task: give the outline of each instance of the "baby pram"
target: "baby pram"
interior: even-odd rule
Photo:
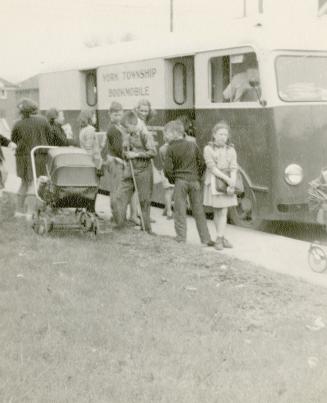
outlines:
[[[35,232],[43,236],[57,226],[61,228],[79,228],[86,232],[91,231],[96,235],[98,231],[99,226],[97,218],[95,214],[95,202],[99,184],[99,179],[96,172],[96,168],[91,158],[84,149],[72,147],[63,147],[37,146],[32,149],[31,156],[35,194],[38,201],[38,207],[33,216],[32,225]],[[47,150],[46,167],[47,176],[42,176],[38,178],[36,173],[35,154],[39,149]],[[76,209],[72,215],[68,209]]]
[[[309,198],[308,198],[310,210],[316,215],[316,220],[319,224],[324,225],[327,232],[327,168],[324,168],[321,172],[320,176],[316,179],[309,183],[309,191],[308,189]],[[322,244],[316,241],[310,245],[308,255],[308,259],[310,267],[313,271],[321,273],[327,269],[327,245]]]

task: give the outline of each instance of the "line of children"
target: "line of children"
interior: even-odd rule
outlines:
[[[237,159],[235,150],[232,145],[227,145],[230,130],[227,122],[220,122],[213,127],[212,134],[212,139],[204,149],[203,156],[196,144],[194,137],[189,135],[189,120],[183,117],[170,122],[164,127],[164,136],[165,144],[159,148],[159,156],[164,168],[162,181],[165,197],[165,213],[169,219],[174,219],[177,242],[186,242],[186,215],[188,200],[191,206],[200,238],[202,243],[220,250],[233,247],[224,236],[227,220],[228,207],[237,205],[237,201],[234,191],[237,168]],[[156,154],[154,141],[146,126],[148,119],[152,114],[151,105],[147,100],[141,100],[135,109],[135,113],[127,111],[123,116],[122,107],[119,103],[113,103],[109,111],[111,122],[107,133],[111,180],[114,184],[110,191],[111,195],[111,206],[114,219],[118,227],[122,227],[126,221],[127,204],[131,201],[135,188],[132,177],[130,164],[132,160],[140,201],[141,209],[146,231],[151,232],[150,208],[153,182],[152,160]],[[214,222],[216,230],[216,241],[212,242],[208,229],[203,205],[210,207],[214,213]],[[228,185],[226,193],[217,192],[214,177],[223,179]],[[174,197],[174,215],[172,209],[172,201]],[[200,180],[204,176],[204,187]]]
[[[164,175],[162,179],[165,195],[165,213],[168,219],[174,218],[177,242],[186,242],[186,220],[187,200],[189,200],[196,223],[201,243],[220,249],[233,247],[224,236],[227,220],[228,207],[238,205],[234,189],[236,181],[237,165],[237,157],[234,147],[228,144],[230,129],[228,124],[222,120],[213,127],[211,140],[201,153],[193,136],[189,136],[191,124],[187,117],[183,116],[168,123],[164,129],[165,144],[159,150]],[[94,111],[82,111],[79,117],[81,129],[79,135],[80,146],[91,155],[98,170],[103,164],[107,164],[110,177],[110,202],[114,220],[119,228],[125,225],[127,208],[130,203],[130,218],[135,224],[139,224],[138,214],[142,214],[145,231],[152,233],[150,213],[153,185],[153,159],[157,153],[152,135],[146,127],[153,114],[149,101],[141,99],[134,111],[123,112],[123,106],[117,102],[112,103],[109,110],[110,124],[107,131],[105,151],[102,155],[95,131]],[[67,141],[61,128],[60,113],[53,108],[46,114],[54,129],[44,136],[48,141],[43,142],[51,144],[50,138],[62,145],[69,145],[73,143]],[[214,222],[216,230],[216,241],[212,242],[207,226],[203,205],[210,207],[214,213]],[[227,185],[227,192],[219,192],[216,187],[216,178],[222,179]],[[31,106],[33,114],[36,107],[26,101],[22,108],[24,113]],[[13,139],[20,143],[17,124],[13,131]],[[133,195],[135,191],[135,181],[137,185],[140,211]],[[174,215],[171,206],[174,197]],[[203,188],[201,181],[205,170]],[[25,178],[22,172],[23,186]],[[29,109],[26,114],[30,115]]]

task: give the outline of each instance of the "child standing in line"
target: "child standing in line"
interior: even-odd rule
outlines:
[[[78,120],[79,119],[81,129],[79,135],[80,147],[86,150],[89,155],[91,155],[93,161],[97,169],[100,170],[102,165],[102,160],[99,143],[97,138],[95,129],[93,125],[95,124],[95,118],[94,111],[89,110],[85,110],[80,113]]]
[[[4,187],[7,177],[7,171],[4,165],[4,157],[3,153],[1,149],[1,146],[8,147],[15,151],[17,147],[15,143],[0,134],[0,192]]]
[[[204,157],[207,168],[205,176],[204,191],[204,205],[212,208],[214,212],[214,222],[217,236],[215,249],[220,250],[227,248],[231,248],[232,244],[224,237],[227,221],[227,217],[228,207],[237,206],[237,198],[235,194],[235,188],[237,169],[237,157],[235,149],[232,145],[228,145],[228,141],[230,134],[230,126],[224,121],[220,121],[213,127],[211,140],[204,149]],[[216,182],[216,178],[220,178],[226,183],[227,187],[226,192],[217,190]]]
[[[126,214],[127,206],[130,202],[135,190],[134,177],[136,182],[141,211],[144,223],[144,230],[153,235],[150,220],[150,212],[153,183],[153,174],[151,160],[156,156],[156,149],[151,133],[143,132],[138,129],[138,119],[136,114],[130,110],[124,114],[121,124],[124,128],[123,141],[123,155],[127,162],[127,166],[124,172],[122,180],[119,185],[113,201],[113,216],[118,228],[122,228],[125,224],[126,220]],[[134,174],[133,179],[132,167]]]
[[[170,183],[169,182],[168,178],[165,176],[163,170],[162,173],[162,185],[164,190],[165,206],[164,210],[163,215],[166,215],[167,219],[169,220],[173,219],[172,207],[172,203],[174,190],[174,185]],[[164,132],[164,139],[165,143],[159,148],[159,155],[162,165],[163,167],[165,163],[165,159],[170,140],[169,134],[171,133]]]
[[[110,201],[111,211],[113,208],[112,202],[115,198],[119,185],[122,180],[126,161],[124,160],[123,149],[123,135],[124,129],[121,124],[121,121],[123,117],[123,107],[120,103],[113,101],[109,108],[109,114],[110,122],[107,133],[106,153],[108,154],[104,157],[107,159],[108,168],[110,179]],[[136,201],[129,204],[129,208],[130,212],[129,217],[130,222],[136,225],[140,225],[140,222],[138,218],[137,205]]]

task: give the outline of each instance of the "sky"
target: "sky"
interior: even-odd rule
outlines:
[[[104,43],[111,41],[116,42],[129,33],[138,39],[146,38],[153,35],[168,33],[170,26],[170,0],[1,0],[0,29],[0,77],[16,83],[39,72],[45,64],[64,59],[78,52],[89,42]],[[229,21],[233,19],[240,19],[243,15],[243,0],[174,0],[174,31],[200,35],[205,32],[208,26],[215,26],[223,21]],[[277,4],[288,4],[291,13],[302,4],[303,12],[310,13],[312,6],[317,0],[263,0],[265,9],[273,13]],[[249,14],[256,9],[258,0],[246,0]]]

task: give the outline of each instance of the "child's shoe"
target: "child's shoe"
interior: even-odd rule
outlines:
[[[233,246],[227,239],[223,237],[222,241],[224,249],[225,248],[233,248]]]
[[[215,242],[211,240],[208,241],[203,243],[205,245],[209,247],[214,247],[215,246]]]
[[[223,238],[224,237],[217,237],[215,244],[215,249],[218,250],[222,250],[224,249]]]

